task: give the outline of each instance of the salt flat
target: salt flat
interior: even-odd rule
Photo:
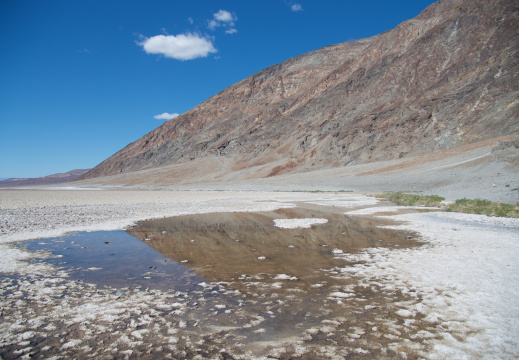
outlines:
[[[516,300],[519,295],[519,220],[472,215],[441,213],[403,213],[366,195],[350,193],[332,193],[226,191],[2,190],[0,194],[1,247],[2,297],[3,321],[0,327],[0,354],[7,358],[44,357],[47,351],[57,358],[70,356],[125,357],[151,357],[152,353],[197,358],[196,348],[204,348],[207,352],[197,357],[261,358],[286,354],[318,358],[335,358],[349,354],[369,358],[376,352],[381,357],[416,358],[516,359],[519,355],[519,306]],[[232,346],[224,340],[235,336],[231,324],[200,328],[185,338],[182,334],[191,324],[183,317],[196,309],[184,294],[126,288],[124,297],[113,290],[67,280],[67,273],[44,262],[30,262],[35,258],[45,258],[46,254],[30,253],[12,245],[16,241],[61,235],[67,232],[123,229],[140,220],[190,214],[217,212],[255,212],[294,207],[300,202],[334,206],[349,216],[382,217],[393,222],[392,228],[414,231],[427,243],[417,248],[403,249],[371,248],[356,254],[338,254],[358,265],[334,269],[335,276],[357,279],[356,289],[338,289],[329,295],[329,301],[339,304],[355,300],[359,288],[379,288],[387,296],[397,294],[406,298],[386,309],[393,314],[383,327],[374,325],[365,329],[352,329],[351,348],[335,348],[332,341],[310,346],[304,340],[319,333],[339,333],[342,319],[334,319],[305,331],[305,336],[239,347],[239,342]],[[370,348],[365,342],[378,337],[384,339],[382,348]],[[237,314],[252,327],[263,319],[242,316],[236,308]],[[212,287],[207,284],[199,290],[210,293]],[[426,330],[419,330],[418,324],[429,324]],[[378,206],[384,206],[380,215],[376,214]],[[365,303],[366,310],[373,305]],[[224,308],[212,307],[218,312]]]

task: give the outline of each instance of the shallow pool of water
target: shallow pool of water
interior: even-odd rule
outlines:
[[[406,248],[419,245],[413,235],[378,227],[384,222],[371,218],[347,217],[339,208],[301,204],[298,208],[262,213],[216,213],[182,216],[144,221],[125,231],[78,232],[61,237],[28,241],[23,244],[30,251],[44,250],[52,253],[55,257],[45,260],[66,269],[74,279],[115,287],[141,286],[164,289],[178,289],[204,282],[232,282],[241,289],[246,288],[254,281],[275,286],[291,279],[292,288],[310,290],[322,281],[329,281],[326,270],[346,265],[341,253],[354,253],[370,247]],[[315,225],[310,228],[282,229],[275,226],[274,219],[296,219],[301,218],[327,219],[328,223]]]
[[[182,299],[186,310],[174,316],[184,324],[176,330],[181,338],[208,336],[204,340],[208,349],[220,341],[260,355],[280,346],[298,341],[312,347],[325,349],[330,345],[346,353],[359,347],[357,340],[362,337],[363,347],[371,354],[389,354],[384,349],[397,338],[419,340],[415,335],[420,330],[434,331],[431,324],[422,325],[417,317],[412,327],[397,313],[405,302],[421,301],[414,290],[409,289],[407,294],[396,292],[381,279],[366,279],[343,271],[349,267],[359,265],[344,254],[358,252],[371,247],[398,249],[420,246],[414,234],[382,228],[385,223],[381,219],[345,216],[342,208],[302,204],[295,208],[262,213],[216,213],[174,217],[141,222],[127,231],[76,233],[67,236],[26,242],[28,250],[46,250],[56,256],[45,260],[63,268],[76,280],[123,289],[121,297],[130,288],[140,287],[171,291],[176,301]],[[310,228],[282,229],[275,226],[275,219],[313,219],[328,220]],[[289,354],[298,352],[282,346]]]
[[[383,223],[376,219],[348,217],[334,208],[309,206],[309,208],[284,209],[266,213],[219,213],[183,216],[142,222],[128,232],[164,256],[194,271],[209,281],[234,281],[261,276],[266,282],[265,275],[271,275],[270,280],[274,281],[290,277],[297,277],[299,284],[315,284],[322,273],[321,269],[329,269],[346,264],[344,259],[336,255],[342,253],[354,253],[369,247],[380,247],[401,248],[419,245],[412,235],[397,231],[377,227]],[[298,219],[301,218],[328,219],[326,224],[315,225],[310,228],[284,229],[277,228],[274,224],[274,219]]]
[[[178,290],[188,288],[194,284],[204,280],[185,267],[160,254],[144,242],[130,235],[124,231],[102,231],[100,232],[80,232],[61,237],[35,240],[25,242],[24,246],[29,250],[35,251],[42,250],[52,253],[54,256],[43,261],[51,263],[66,270],[74,280],[119,288],[141,286],[145,288],[178,289]]]
[[[355,253],[370,247],[383,247],[399,249],[421,245],[413,234],[378,227],[384,222],[373,218],[347,217],[339,208],[301,204],[298,208],[262,213],[219,213],[183,216],[141,222],[128,232],[164,256],[184,266],[204,279],[203,287],[209,287],[212,291],[196,294],[202,298],[219,293],[215,300],[199,304],[204,321],[217,326],[240,323],[239,318],[256,319],[259,325],[236,332],[243,335],[242,342],[254,344],[298,337],[309,328],[321,326],[323,322],[349,318],[355,321],[375,321],[375,311],[361,311],[362,315],[345,312],[346,302],[355,303],[351,309],[368,304],[380,304],[386,302],[387,293],[381,292],[375,287],[362,287],[357,285],[358,279],[343,275],[341,270],[356,263],[348,261],[344,254]],[[326,219],[328,223],[315,225],[310,228],[281,229],[274,226],[274,219],[300,219],[305,218]],[[215,310],[215,301],[229,308],[239,309],[231,314]],[[402,301],[403,297],[393,293],[393,301]]]

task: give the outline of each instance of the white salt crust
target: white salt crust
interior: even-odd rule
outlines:
[[[367,284],[376,284],[388,290],[406,293],[412,288],[423,300],[413,304],[403,304],[397,314],[409,325],[419,314],[443,331],[440,339],[425,331],[419,335],[431,345],[430,351],[419,355],[427,359],[519,359],[519,219],[490,218],[485,216],[437,212],[404,214],[383,217],[395,221],[394,229],[417,232],[426,245],[409,249],[372,248],[359,254],[334,254],[347,260],[358,261],[357,265],[338,269],[338,276],[355,276]],[[377,204],[371,198],[356,194],[331,194],[244,192],[106,191],[9,191],[0,191],[0,272],[33,274],[58,273],[49,265],[26,262],[36,255],[12,247],[9,243],[13,241],[60,235],[70,231],[85,231],[122,229],[140,220],[160,217],[221,211],[269,211],[284,207],[295,207],[294,202],[300,201],[350,208]],[[90,306],[63,308],[59,311],[73,315],[68,321],[74,323],[91,321],[92,314],[105,314],[106,321],[123,316],[128,308],[123,300],[114,295],[107,301],[99,295],[100,299]],[[48,291],[58,292],[65,287],[55,278],[41,280],[38,288],[33,289],[44,296]],[[398,212],[399,208],[372,207],[363,211],[348,212],[348,216],[379,213]],[[334,301],[347,301],[351,292],[343,289],[329,294]],[[136,329],[127,335],[127,341],[134,343],[148,335]],[[160,296],[135,292],[135,297],[145,297],[159,306],[163,301]],[[62,345],[65,350],[82,345],[79,339],[71,339]],[[22,348],[31,336],[29,332],[20,335],[18,340]],[[280,274],[278,279],[285,282],[290,275]],[[183,303],[178,301],[178,311],[182,311]],[[177,340],[173,335],[171,340],[174,345]],[[366,350],[359,347],[357,352],[362,353]],[[394,334],[383,334],[387,339]],[[92,324],[102,328],[102,323]],[[180,321],[176,327],[183,328]],[[26,286],[37,286],[27,282]]]

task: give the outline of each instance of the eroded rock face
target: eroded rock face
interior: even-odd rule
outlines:
[[[487,1],[483,0],[461,1],[445,0],[431,5],[416,18],[403,23],[392,30],[371,38],[329,46],[267,68],[231,86],[182,115],[165,123],[109,158],[88,173],[86,179],[177,163],[187,163],[195,159],[214,158],[224,159],[229,172],[250,168],[260,169],[254,174],[247,173],[249,177],[258,177],[392,159],[421,154],[519,132],[519,40],[519,4],[512,0]]]

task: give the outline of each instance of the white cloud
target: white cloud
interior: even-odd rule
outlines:
[[[225,33],[229,34],[233,34],[238,31],[234,28],[236,19],[237,21],[237,16],[228,11],[224,10],[219,10],[218,12],[213,14],[213,19],[208,21],[208,29],[214,30],[219,27],[222,26],[226,28]]]
[[[217,51],[214,47],[212,42],[209,38],[201,36],[197,34],[187,33],[186,34],[172,35],[159,35],[144,39],[144,40],[137,43],[149,54],[161,54],[167,57],[179,60],[190,60],[202,57],[206,57],[211,53],[216,53]]]
[[[302,11],[303,9],[301,4],[295,3],[291,5],[291,10],[294,12]]]
[[[166,113],[167,112],[157,115],[154,116],[155,119],[163,120],[167,120],[175,118],[179,116],[181,114],[175,113]]]
[[[208,25],[209,29],[213,30],[220,26],[220,23],[217,21],[213,19],[214,20],[209,20]]]
[[[228,11],[224,10],[219,10],[218,12],[213,15],[215,20],[222,22],[231,22],[235,21],[235,19],[233,15]]]

